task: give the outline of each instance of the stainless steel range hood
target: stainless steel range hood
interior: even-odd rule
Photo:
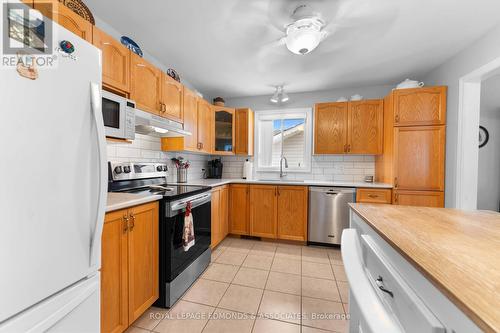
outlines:
[[[181,137],[193,135],[191,133],[183,130],[183,124],[170,120],[136,109],[135,110],[135,132],[141,134],[163,137]]]

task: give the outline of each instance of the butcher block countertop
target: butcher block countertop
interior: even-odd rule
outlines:
[[[409,207],[403,206],[372,204],[350,204],[351,208],[362,218],[383,238],[429,280],[460,309],[484,331],[500,332],[500,213],[484,211],[465,211],[442,208]]]

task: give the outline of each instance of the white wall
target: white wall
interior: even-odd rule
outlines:
[[[255,111],[282,108],[296,108],[313,107],[315,103],[336,101],[339,97],[349,97],[355,94],[360,94],[366,99],[376,99],[385,97],[397,83],[389,85],[383,85],[337,89],[324,91],[297,93],[289,93],[290,101],[278,107],[269,101],[269,100],[273,92],[271,89],[269,95],[248,97],[230,98],[226,99],[226,105],[233,107],[249,107]]]
[[[490,136],[487,145],[479,149],[479,160],[478,195],[477,208],[490,210],[499,211],[500,199],[500,76],[495,76],[482,83],[481,90],[481,101],[480,124],[488,130]]]
[[[456,185],[457,159],[458,112],[459,102],[459,82],[460,78],[489,62],[500,57],[500,26],[496,27],[477,41],[443,64],[430,72],[424,76],[423,81],[428,85],[448,85],[447,113],[446,157],[445,207],[455,207]]]

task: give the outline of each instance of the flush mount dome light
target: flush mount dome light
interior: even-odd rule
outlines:
[[[293,53],[300,55],[304,55],[309,53],[315,49],[327,34],[321,30],[324,25],[323,21],[316,17],[312,18],[306,18],[298,20],[288,26],[286,30],[286,38],[285,40],[287,48]]]

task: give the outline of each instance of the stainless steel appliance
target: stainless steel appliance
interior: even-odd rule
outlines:
[[[309,207],[308,230],[308,243],[340,244],[342,231],[349,227],[349,212],[348,203],[355,202],[356,188],[326,187],[309,187]]]
[[[0,15],[3,19],[3,44],[19,51],[11,54],[18,64],[13,66],[4,63],[0,71],[0,111],[2,115],[0,123],[1,163],[0,209],[2,213],[0,225],[0,332],[98,332],[100,328],[101,239],[106,205],[106,141],[101,106],[101,53],[99,49],[47,18],[36,14],[19,1],[3,1],[0,6]],[[71,45],[73,52],[70,57],[59,47],[62,40],[65,46]],[[12,56],[2,52],[4,60]]]
[[[135,111],[135,132],[140,134],[164,137],[176,137],[189,136],[193,134],[184,130],[182,124],[144,111],[137,109]]]
[[[134,102],[123,97],[106,91],[102,91],[102,112],[104,121],[106,136],[111,137],[131,140],[135,139],[135,102]]]
[[[174,304],[209,265],[211,258],[210,242],[211,238],[211,198],[210,187],[204,186],[171,185],[166,182],[167,172],[166,165],[159,163],[115,163],[109,162],[110,175],[109,192],[120,192],[162,195],[164,199],[160,200],[159,233],[159,298],[155,304],[157,306],[168,308]],[[194,225],[195,243],[188,251],[184,251],[182,240],[185,210],[188,203],[191,203]]]
[[[213,159],[215,160],[208,161],[208,173],[207,178],[221,179],[222,177],[223,164],[220,159]]]

